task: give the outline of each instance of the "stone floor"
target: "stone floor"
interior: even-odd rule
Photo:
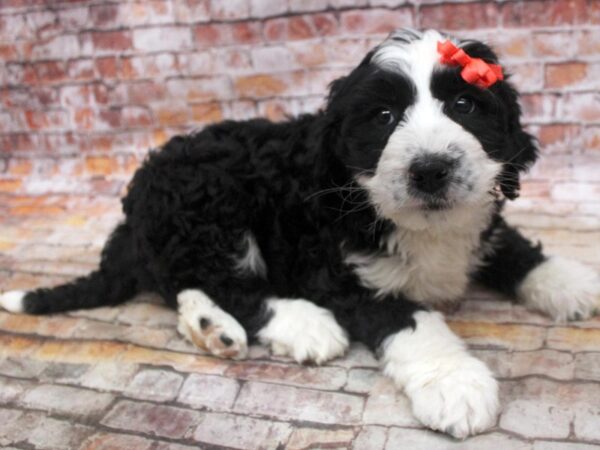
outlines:
[[[377,362],[365,348],[355,345],[347,356],[320,367],[302,367],[284,359],[271,357],[263,347],[253,347],[248,361],[234,362],[203,356],[176,334],[174,313],[163,308],[156,299],[145,295],[124,306],[46,317],[17,316],[0,311],[0,447],[28,449],[227,449],[412,449],[600,449],[600,319],[559,325],[475,287],[468,294],[460,310],[449,317],[452,328],[468,342],[474,353],[487,362],[500,380],[503,411],[494,430],[462,442],[423,429],[412,417],[406,399],[377,371]],[[84,200],[66,205],[21,198],[11,205],[11,214],[0,220],[0,289],[28,288],[56,283],[87,272],[95,266],[101,245],[111,227],[119,220],[118,201],[111,199]],[[543,239],[547,249],[591,263],[600,270],[600,227],[597,219],[579,222],[557,216],[530,216],[521,212],[513,215],[530,236]]]

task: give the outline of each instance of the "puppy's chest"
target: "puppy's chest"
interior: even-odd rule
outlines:
[[[349,253],[346,257],[346,263],[350,264],[363,285],[368,288],[376,290],[379,296],[402,294],[411,300],[430,304],[455,300],[463,294],[467,286],[469,272],[475,261],[474,252],[477,242],[476,236],[458,233],[439,236],[416,232],[401,232],[388,237],[381,252],[374,254]]]

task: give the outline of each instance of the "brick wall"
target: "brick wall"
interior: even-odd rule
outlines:
[[[62,209],[93,196],[115,197],[122,193],[127,180],[149,147],[159,145],[170,134],[193,129],[223,118],[241,119],[261,115],[276,119],[320,107],[328,82],[346,72],[394,27],[434,27],[485,40],[495,45],[523,94],[525,121],[541,141],[543,158],[524,183],[524,197],[512,208],[579,217],[597,225],[600,207],[600,0],[553,0],[464,2],[377,0],[167,0],[106,2],[98,1],[4,0],[0,1],[0,145],[0,214],[32,214],[48,203]]]

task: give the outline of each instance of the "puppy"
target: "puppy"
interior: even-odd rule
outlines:
[[[548,256],[504,222],[501,212],[504,201],[518,196],[519,174],[536,160],[536,143],[521,127],[517,92],[505,79],[493,50],[480,42],[454,40],[434,31],[399,30],[373,49],[349,75],[333,82],[323,111],[278,123],[260,120],[219,123],[195,134],[173,137],[160,151],[152,152],[133,178],[123,202],[125,217],[105,245],[99,269],[66,285],[27,292],[7,292],[1,297],[0,304],[9,311],[42,314],[121,303],[143,291],[157,292],[179,313],[179,331],[196,345],[220,357],[244,358],[249,338],[269,345],[274,353],[320,364],[344,354],[351,340],[361,341],[379,353],[384,371],[410,399],[415,416],[426,426],[462,438],[494,425],[499,407],[497,384],[487,366],[469,354],[465,346],[431,307],[459,299],[471,279],[504,293],[559,320],[586,319],[600,306],[600,282],[595,271],[574,261]]]

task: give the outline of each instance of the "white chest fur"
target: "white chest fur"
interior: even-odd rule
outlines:
[[[455,300],[463,294],[467,285],[470,270],[476,262],[475,251],[479,243],[480,227],[467,231],[458,229],[441,233],[433,233],[428,230],[400,230],[388,237],[384,252],[376,255],[355,253],[347,254],[346,263],[351,264],[364,286],[376,290],[379,296],[403,294],[411,300],[430,304]]]

